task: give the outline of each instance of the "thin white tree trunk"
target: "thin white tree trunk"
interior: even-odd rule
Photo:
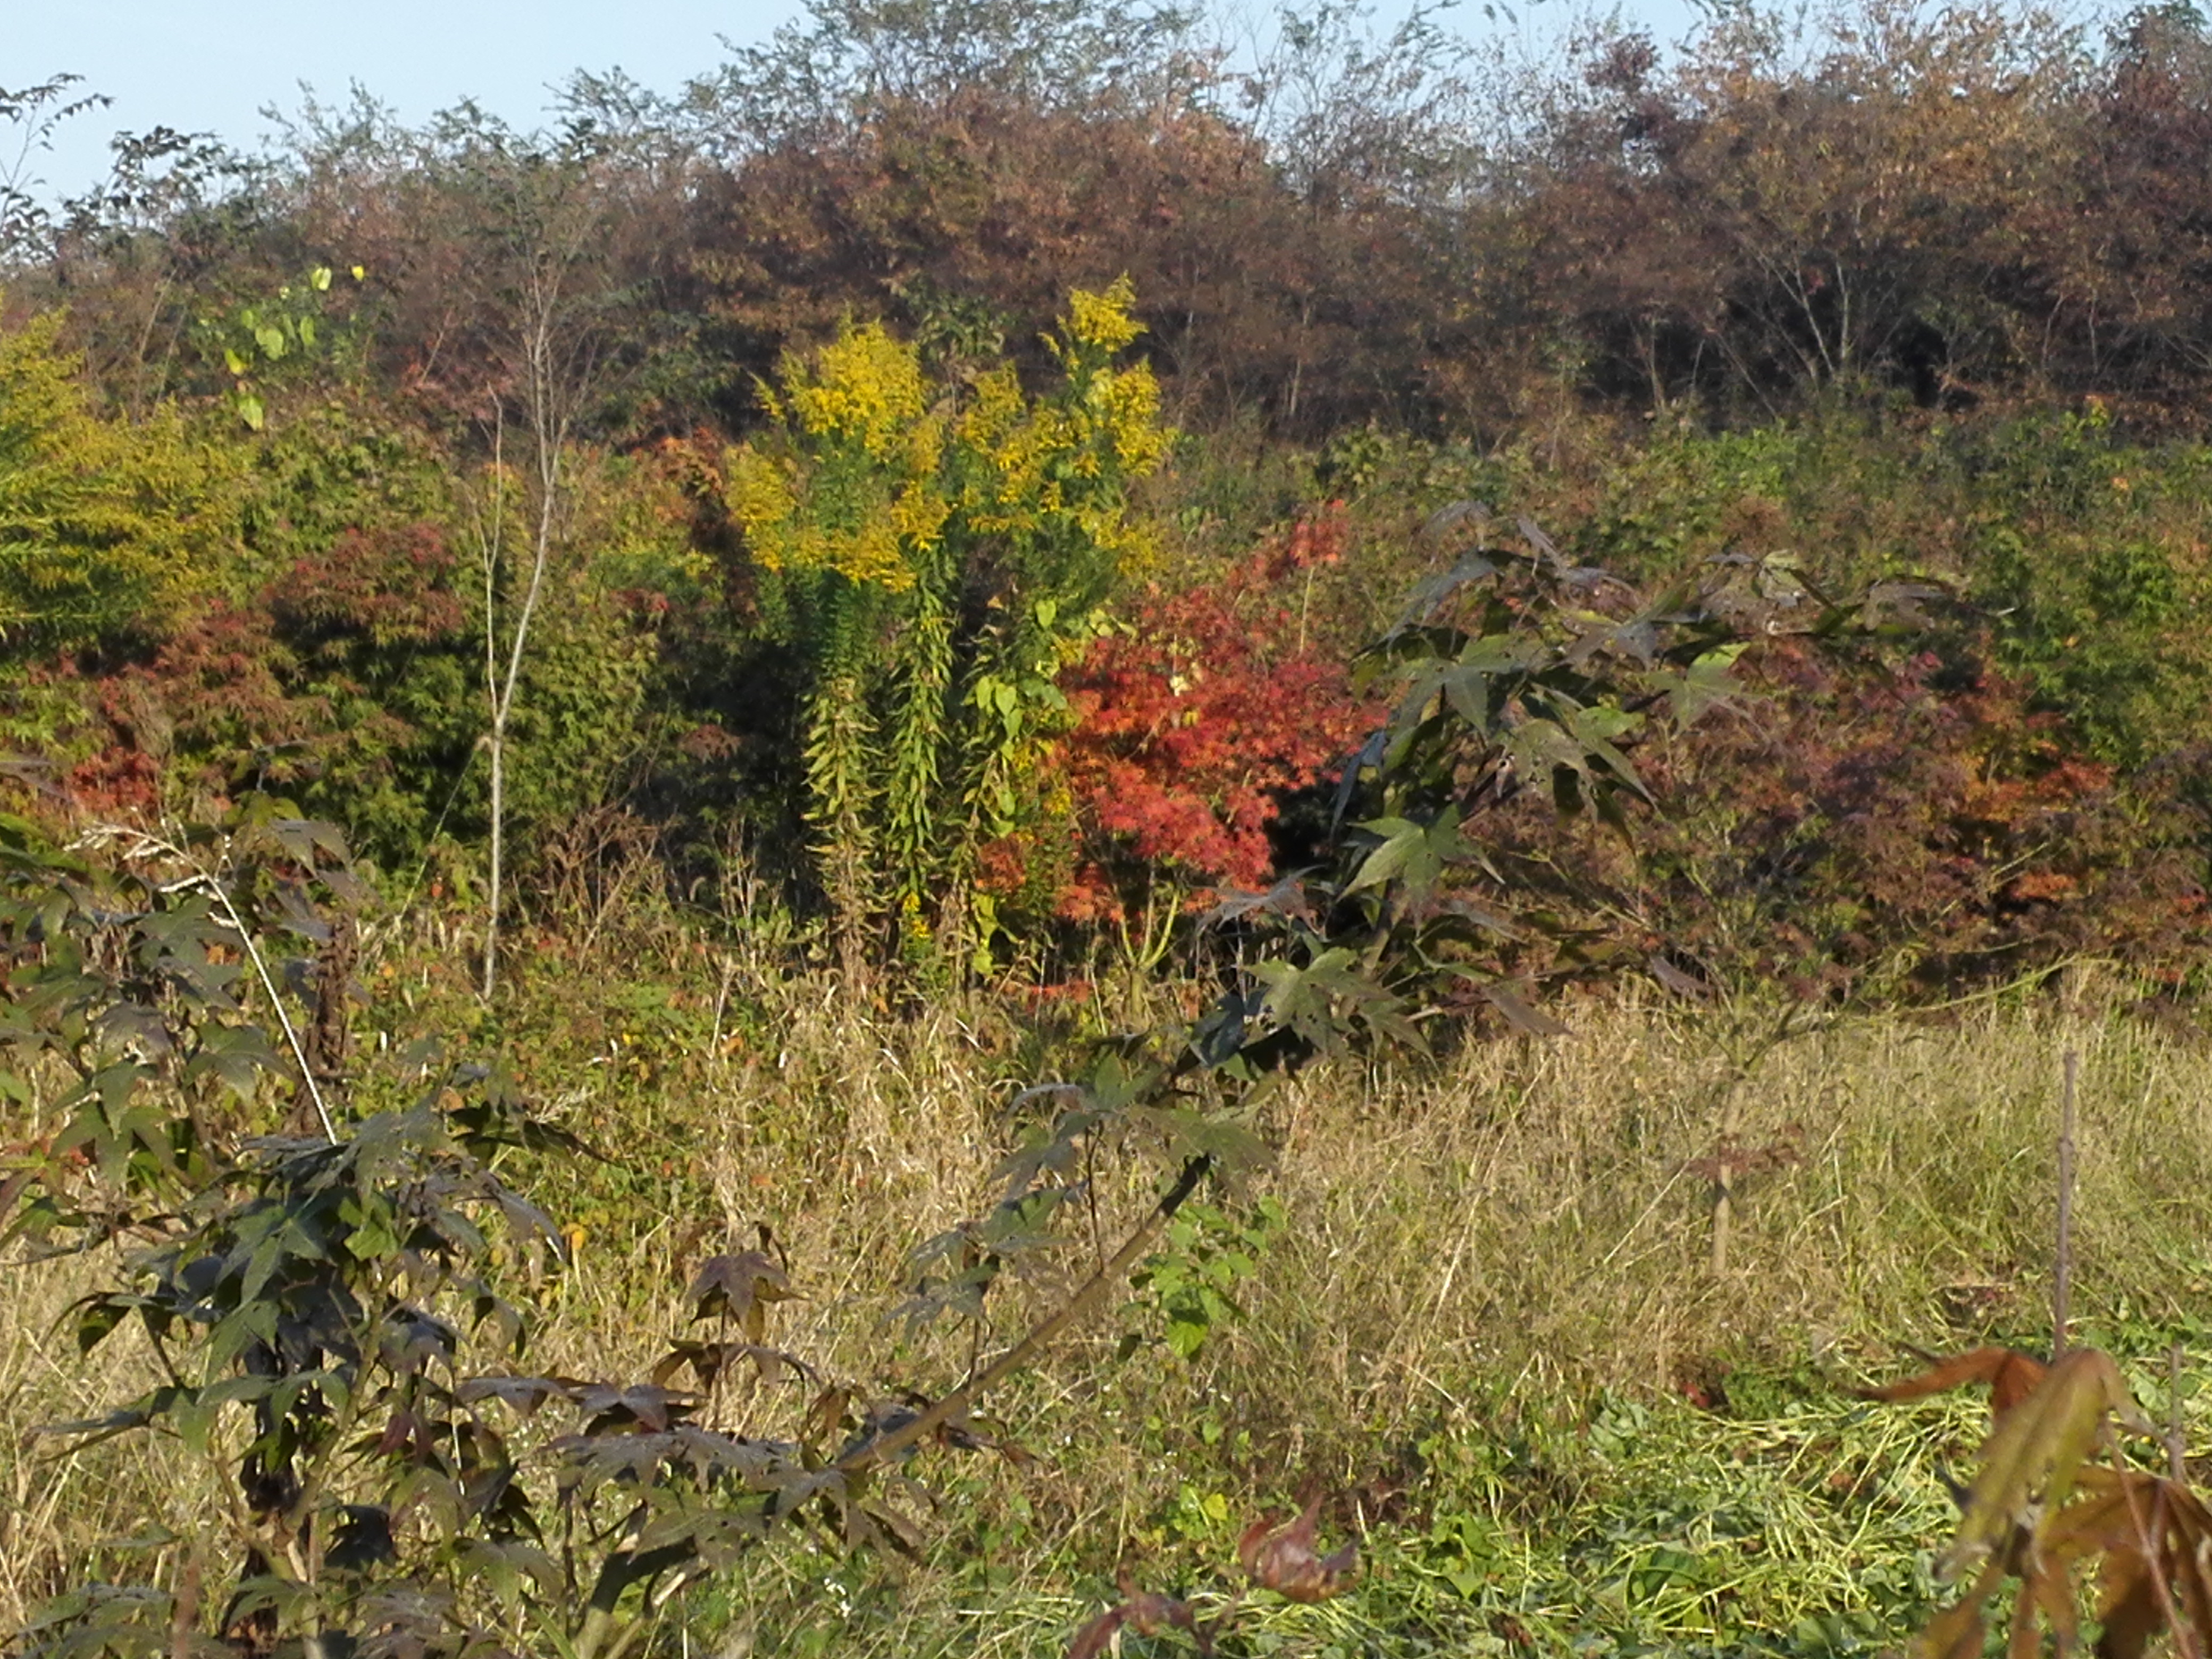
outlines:
[[[503,460],[504,409],[496,396],[492,398],[495,416],[492,510],[488,532],[479,521],[478,537],[483,578],[484,616],[484,680],[489,722],[484,744],[489,753],[491,822],[487,931],[483,963],[482,994],[488,1000],[494,991],[501,877],[504,777],[503,757],[505,723],[497,678],[496,634],[497,573],[503,537],[505,485]]]
[[[529,431],[534,448],[538,506],[528,577],[501,665],[497,604],[505,483],[503,459],[504,409],[495,396],[494,507],[489,534],[483,537],[485,588],[485,667],[489,720],[485,742],[490,763],[489,872],[482,988],[486,1000],[495,993],[504,883],[505,749],[529,635],[542,594],[555,534],[562,461],[572,412],[556,353],[556,331],[562,312],[562,257],[541,252],[528,277],[521,343]]]
[[[504,793],[504,712],[494,720],[489,740],[490,761],[490,836],[488,914],[483,971],[482,995],[489,1000],[495,990],[502,879]]]
[[[514,628],[504,673],[492,691],[489,743],[491,771],[489,889],[482,994],[489,1000],[495,989],[503,877],[505,740],[525,657],[527,638],[541,595],[554,533],[562,448],[566,440],[566,418],[559,410],[554,374],[552,332],[558,289],[542,276],[533,286],[530,332],[526,343],[526,380],[538,473],[538,509],[532,543],[531,574]],[[487,589],[487,658],[495,652],[495,617]],[[495,436],[495,470],[500,463],[500,443]]]

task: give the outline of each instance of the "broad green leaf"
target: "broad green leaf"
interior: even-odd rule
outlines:
[[[1738,688],[1732,671],[1748,642],[1739,641],[1698,655],[1679,676],[1664,676],[1669,714],[1677,726],[1687,727],[1711,709],[1727,704]]]
[[[1401,629],[1428,622],[1462,587],[1498,575],[1498,566],[1478,552],[1463,556],[1449,570],[1427,578],[1417,585],[1411,594],[1399,623]],[[1445,528],[1460,520],[1447,516],[1454,510],[1449,508],[1431,517],[1431,523]]]
[[[1369,854],[1345,891],[1356,892],[1396,878],[1417,902],[1431,894],[1447,864],[1466,858],[1469,850],[1459,835],[1460,816],[1456,805],[1447,805],[1425,826],[1404,817],[1384,817],[1361,823],[1357,828],[1382,840]]]
[[[1145,1109],[1141,1119],[1169,1134],[1174,1153],[1178,1157],[1205,1156],[1213,1158],[1224,1170],[1232,1172],[1266,1167],[1273,1161],[1273,1152],[1265,1140],[1242,1124],[1219,1116],[1176,1109]]]
[[[143,1298],[122,1293],[92,1297],[81,1303],[75,1336],[81,1354],[89,1354],[130,1315],[143,1304]]]
[[[262,1075],[283,1070],[284,1063],[258,1026],[242,1025],[204,1027],[203,1046],[184,1069],[186,1079],[212,1079],[246,1103],[254,1099]]]

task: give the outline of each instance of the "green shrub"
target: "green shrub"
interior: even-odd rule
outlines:
[[[97,416],[78,376],[79,365],[58,344],[62,319],[51,313],[15,330],[0,330],[0,643],[12,658],[143,637],[159,629],[190,596],[212,581],[235,536],[235,459],[202,440],[175,409],[164,406],[142,424]]]

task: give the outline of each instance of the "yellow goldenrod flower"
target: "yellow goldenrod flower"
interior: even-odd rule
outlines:
[[[842,330],[837,340],[822,348],[811,374],[795,359],[787,359],[782,376],[791,411],[803,430],[812,436],[856,438],[869,453],[884,459],[896,453],[907,425],[921,417],[926,407],[926,389],[916,350],[892,338],[880,323]]]
[[[750,540],[791,519],[796,505],[792,482],[776,461],[748,446],[726,451],[724,457],[724,499],[732,518]]]
[[[1071,339],[1080,343],[1100,347],[1109,352],[1121,350],[1146,331],[1129,313],[1135,298],[1133,283],[1124,274],[1100,295],[1077,289],[1071,293],[1069,315],[1061,320],[1062,329]]]
[[[953,501],[918,477],[908,482],[890,510],[890,520],[895,531],[919,551],[933,548],[940,539],[943,529],[953,509]]]
[[[1129,475],[1141,477],[1155,471],[1166,457],[1174,434],[1158,423],[1159,388],[1148,364],[1139,363],[1119,373],[1109,372],[1100,374],[1093,396],[1117,458]]]
[[[761,399],[781,437],[730,451],[724,461],[725,500],[754,560],[769,570],[817,571],[896,592],[913,589],[932,556],[988,538],[1071,548],[1084,541],[1110,561],[1150,549],[1150,540],[1129,519],[1121,486],[1157,469],[1174,439],[1159,422],[1159,386],[1146,365],[1113,368],[1109,358],[1144,331],[1131,315],[1135,293],[1125,277],[1101,293],[1076,290],[1053,347],[1068,377],[1059,393],[1032,399],[1012,365],[1000,364],[958,387],[939,387],[937,409],[917,351],[876,323],[847,327],[809,359],[791,354]]]

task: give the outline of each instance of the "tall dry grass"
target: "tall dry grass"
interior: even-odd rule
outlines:
[[[1347,1486],[1391,1467],[1411,1438],[1480,1438],[1615,1394],[1725,1393],[1728,1366],[1802,1366],[1853,1377],[1890,1363],[1898,1340],[1943,1347],[1991,1330],[2035,1340],[2047,1296],[2059,1054],[2082,1054],[2075,1305],[2087,1316],[2203,1326],[2212,1275],[2212,1051],[2118,1014],[1989,1006],[1935,1020],[1895,1017],[1829,1024],[1756,1053],[1759,1020],[1711,1012],[1597,1003],[1569,1012],[1574,1036],[1474,1047],[1418,1069],[1322,1066],[1274,1097],[1262,1126],[1278,1159],[1254,1180],[1286,1213],[1232,1322],[1188,1364],[1151,1345],[1118,1352],[1134,1314],[1109,1315],[994,1403],[1036,1466],[970,1465],[943,1527],[960,1549],[988,1534],[1041,1595],[1065,1592],[1069,1565],[1158,1547],[1161,1509],[1190,1482],[1252,1508],[1311,1481]],[[675,1291],[699,1255],[769,1222],[808,1296],[778,1310],[784,1344],[866,1387],[947,1387],[972,1357],[971,1338],[950,1328],[908,1341],[891,1323],[914,1243],[989,1203],[1013,1085],[1054,1056],[1003,1009],[947,1001],[896,1014],[755,965],[672,951],[658,965],[622,964],[668,981],[684,1018],[587,1020],[625,981],[549,966],[516,990],[507,1032],[528,1032],[532,1088],[623,1160],[546,1177],[556,1206],[591,1216],[576,1271],[545,1287],[536,1367],[577,1374],[636,1375],[675,1325]],[[57,1318],[113,1264],[93,1258],[9,1269],[0,1308],[0,1627],[82,1575],[173,1574],[216,1520],[225,1478],[174,1444],[130,1436],[67,1457],[28,1429],[97,1413],[142,1382],[145,1358],[120,1337],[85,1364]],[[375,1022],[437,1018],[436,998],[466,994],[413,959],[380,982]],[[1736,1183],[1725,1269],[1715,1270],[1710,1159],[1723,1140],[1756,1169]],[[1006,1299],[1004,1338],[1087,1264],[1086,1238]],[[1142,1205],[1147,1172],[1109,1161],[1100,1171],[1108,1223]],[[731,1411],[792,1414],[797,1401],[738,1398]],[[787,1566],[765,1558],[750,1593],[769,1597]]]

